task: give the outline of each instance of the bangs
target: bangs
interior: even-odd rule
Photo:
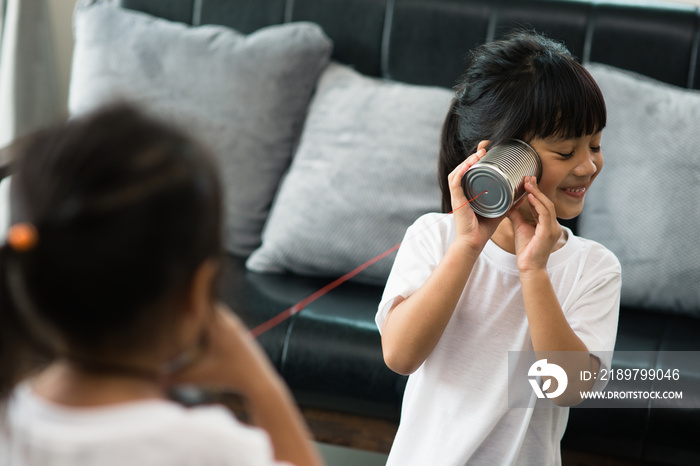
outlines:
[[[578,64],[573,65],[564,61],[546,64],[553,69],[539,74],[541,78],[533,83],[532,90],[526,100],[530,100],[529,104],[520,107],[523,111],[530,112],[530,115],[523,115],[520,136],[528,140],[534,137],[544,138],[553,137],[568,139],[596,133],[602,130],[606,125],[606,109],[603,96],[596,82],[584,67]]]

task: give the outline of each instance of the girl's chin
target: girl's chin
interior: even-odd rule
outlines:
[[[565,220],[573,219],[581,213],[584,204],[583,199],[574,200],[567,196],[557,197],[554,203],[556,217]],[[529,202],[525,199],[518,208],[519,211],[525,220],[531,223],[535,223]]]
[[[554,206],[557,213],[557,217],[561,219],[566,220],[572,219],[576,217],[581,214],[583,207],[583,199],[574,205],[570,205],[568,202],[569,205],[564,205],[560,204]]]

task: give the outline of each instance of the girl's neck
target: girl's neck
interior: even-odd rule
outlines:
[[[516,255],[515,246],[514,231],[512,223],[508,218],[505,218],[499,225],[491,238],[494,243],[502,249],[512,254]]]
[[[502,249],[512,254],[516,255],[514,228],[512,223],[509,218],[505,217],[501,222],[492,236],[491,240]],[[517,209],[525,221],[526,222],[534,226],[536,222],[532,216],[528,202],[524,200]]]
[[[153,377],[148,377],[145,369],[143,375],[122,373],[101,373],[82,370],[75,365],[65,360],[57,360],[41,372],[35,379],[32,387],[39,396],[55,403],[70,406],[81,407],[100,406],[142,400],[166,398],[164,387],[158,377],[157,368],[152,370]]]
[[[502,249],[512,254],[516,255],[515,246],[515,238],[513,225],[509,218],[505,218],[499,225],[491,238],[494,243]],[[567,236],[563,229],[560,236],[552,251],[556,251],[565,245],[567,240]]]

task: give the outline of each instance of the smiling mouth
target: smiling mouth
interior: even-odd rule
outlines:
[[[562,191],[567,194],[574,197],[581,198],[585,195],[587,189],[584,185],[584,187],[582,187],[562,188]]]

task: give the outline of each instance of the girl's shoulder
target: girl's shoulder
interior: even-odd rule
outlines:
[[[448,237],[451,233],[453,236],[455,226],[452,214],[430,212],[422,215],[408,228],[407,235],[419,235],[437,237]]]
[[[590,239],[579,236],[573,234],[570,229],[563,227],[569,236],[567,243],[571,243],[572,249],[576,251],[582,257],[587,267],[595,267],[599,269],[603,268],[608,271],[621,273],[621,266],[619,261],[615,254],[602,244]]]
[[[435,212],[429,212],[422,215],[416,219],[409,229],[419,228],[424,227],[428,227],[434,224],[442,223],[454,225],[453,221],[448,222],[447,219],[453,219],[451,214]]]
[[[453,216],[450,214],[430,212],[423,215],[414,221],[414,222],[407,230],[403,242],[405,246],[412,245],[426,247],[430,249],[442,250],[454,240],[455,234],[455,226]]]
[[[236,464],[250,464],[251,459],[265,459],[269,465],[272,461],[272,451],[267,434],[258,428],[246,425],[237,420],[226,407],[214,405],[189,408],[168,400],[145,400],[91,408],[77,408],[60,405],[47,401],[35,394],[26,382],[16,387],[8,400],[4,430],[12,435],[0,435],[0,444],[11,441],[22,443],[22,449],[28,451],[39,448],[58,457],[68,451],[89,451],[94,458],[104,458],[118,451],[125,463],[135,460],[141,455],[147,455],[154,445],[160,445],[160,464],[179,464],[183,461],[198,458],[232,461],[241,461]]]

